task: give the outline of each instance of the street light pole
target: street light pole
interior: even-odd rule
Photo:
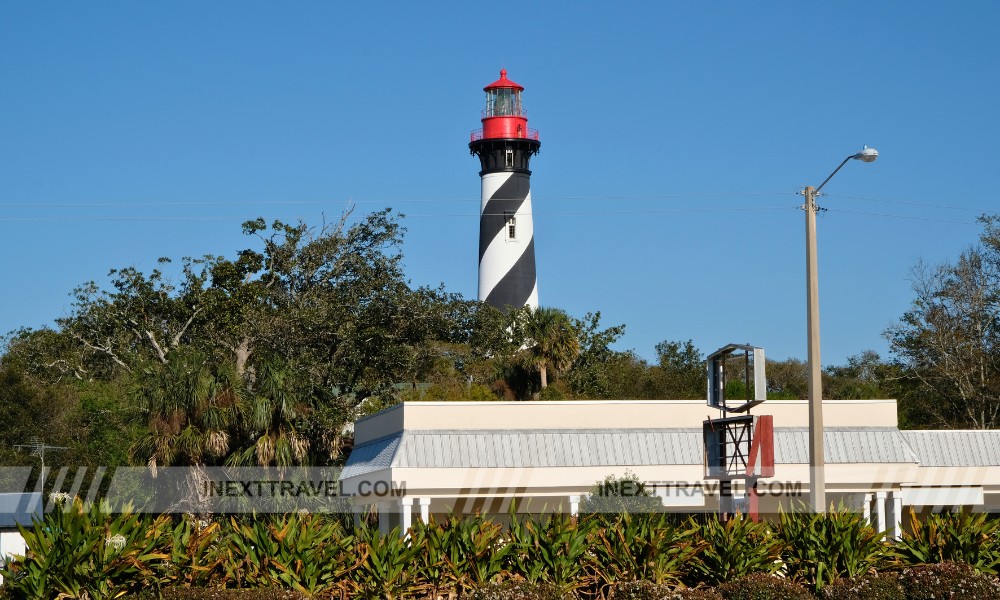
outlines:
[[[807,358],[808,370],[810,490],[810,501],[813,512],[822,514],[826,509],[826,498],[823,411],[822,402],[823,392],[821,374],[819,305],[816,230],[815,217],[818,209],[815,200],[821,188],[851,159],[872,162],[878,158],[878,151],[865,145],[862,151],[849,156],[816,188],[808,186],[802,191],[805,198],[806,228],[807,316],[808,348]]]
[[[805,199],[806,231],[807,315],[808,349],[807,357],[809,412],[810,499],[813,511],[817,513],[824,512],[826,507],[825,488],[825,464],[823,426],[819,312],[817,258],[816,227],[816,189],[808,185],[804,191]]]

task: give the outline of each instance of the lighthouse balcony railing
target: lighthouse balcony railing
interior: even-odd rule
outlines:
[[[539,141],[539,133],[537,129],[528,128],[526,132],[522,132],[509,137],[514,138],[521,138]],[[478,128],[480,129],[473,130],[470,135],[470,143],[484,139],[483,128]]]

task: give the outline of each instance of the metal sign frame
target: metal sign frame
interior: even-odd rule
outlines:
[[[743,413],[766,401],[766,362],[764,349],[746,344],[730,344],[709,355],[706,361],[708,374],[707,395],[707,403],[709,407],[716,408],[724,412],[737,413]],[[737,351],[743,351],[745,362],[745,387],[747,391],[746,403],[733,407],[728,406],[725,397],[726,376],[725,371],[725,362],[728,357]],[[753,397],[750,396],[750,359],[751,355],[753,359]]]
[[[729,480],[746,478],[751,453],[754,423],[754,418],[751,414],[714,420],[708,420],[703,423],[703,435],[705,451],[705,475],[707,479]]]

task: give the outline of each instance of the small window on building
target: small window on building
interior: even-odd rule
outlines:
[[[514,167],[514,153],[513,149],[507,149],[505,153],[505,163],[506,167]]]
[[[507,240],[516,240],[516,219],[514,214],[506,213],[506,218]]]

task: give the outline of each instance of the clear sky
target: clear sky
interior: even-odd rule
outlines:
[[[1000,2],[527,2],[523,3],[337,2],[8,2],[0,5],[0,331],[45,325],[68,312],[71,288],[126,264],[151,270],[160,256],[233,254],[252,243],[240,233],[240,222],[258,216],[315,223],[336,218],[351,200],[358,214],[389,206],[406,214],[405,265],[413,285],[439,285],[474,299],[477,288],[479,166],[466,147],[470,130],[478,127],[484,87],[504,68],[522,86],[531,126],[541,131],[542,151],[531,163],[540,302],[579,315],[600,309],[606,323],[628,325],[621,345],[651,359],[657,341],[691,339],[706,353],[732,341],[764,346],[771,358],[805,357],[805,267],[801,187],[818,184],[846,157],[868,143],[882,154],[874,165],[851,161],[825,188],[818,228],[823,363],[838,364],[866,349],[887,350],[880,333],[906,310],[912,298],[907,275],[918,258],[932,263],[955,257],[978,237],[977,214],[998,209],[994,184],[1000,136],[1000,43],[996,35]]]

